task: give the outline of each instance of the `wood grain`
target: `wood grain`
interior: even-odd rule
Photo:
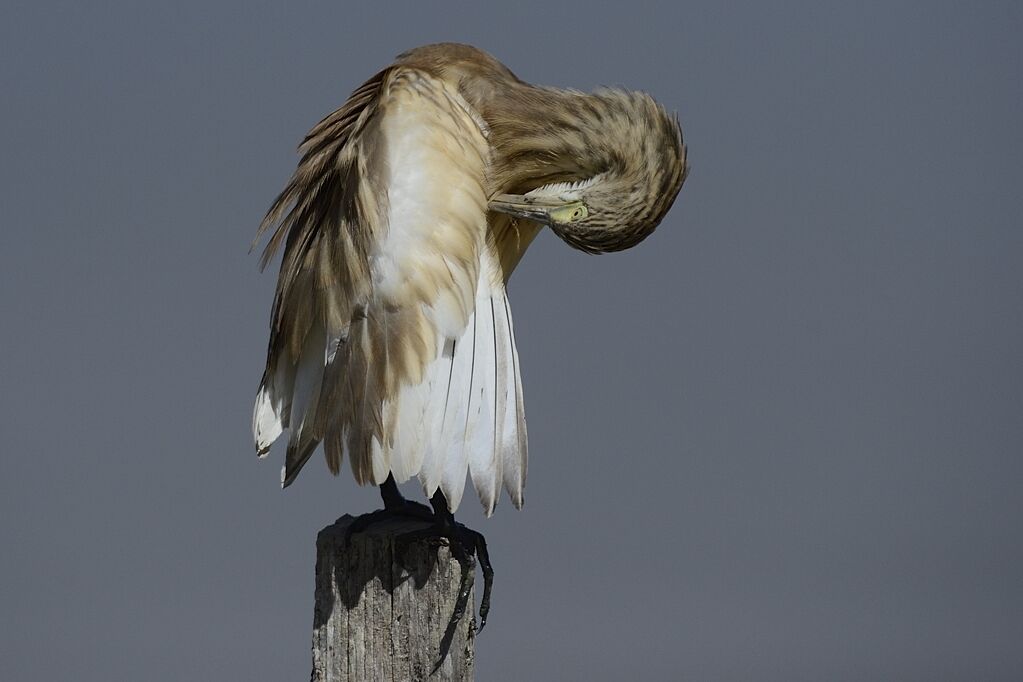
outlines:
[[[322,530],[317,537],[312,681],[317,682],[394,682],[410,680],[473,681],[474,644],[476,627],[471,590],[465,614],[456,626],[450,623],[461,581],[462,567],[451,555],[445,540],[431,539],[402,540],[403,534],[428,527],[427,523],[410,520],[386,520],[372,525],[365,531],[354,535],[346,546],[345,531],[354,518],[347,515]],[[474,580],[475,567],[471,565],[467,580]]]

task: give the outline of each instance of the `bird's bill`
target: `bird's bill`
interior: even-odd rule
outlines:
[[[552,222],[552,213],[564,208],[567,202],[545,197],[535,197],[526,195],[510,194],[502,194],[494,197],[489,204],[489,210],[505,213],[517,217],[531,220],[548,225]]]

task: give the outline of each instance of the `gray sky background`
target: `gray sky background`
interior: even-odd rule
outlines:
[[[497,573],[492,620],[478,644],[479,680],[693,679],[697,680],[1020,679],[1023,674],[1023,191],[1023,12],[1018,4],[614,5],[529,3],[345,8],[339,3],[67,3],[5,3],[0,13],[0,190],[4,215],[0,248],[0,449],[0,678],[18,679],[306,679],[309,671],[315,534],[338,515],[377,507],[377,491],[329,476],[319,454],[287,492],[278,490],[280,454],[258,463],[249,437],[250,409],[262,367],[275,273],[260,276],[247,248],[264,210],[295,167],[295,147],[308,128],[397,53],[415,45],[453,39],[485,47],[528,81],[587,89],[606,84],[647,90],[681,116],[694,168],[677,204],[654,236],[632,252],[596,258],[576,253],[549,235],[538,240],[511,281],[511,293],[525,384],[532,454],[526,508],[516,513],[505,497],[491,521],[467,502],[461,518],[487,533]]]

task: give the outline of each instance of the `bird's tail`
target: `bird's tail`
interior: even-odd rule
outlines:
[[[487,515],[493,513],[503,485],[516,508],[522,507],[527,465],[527,435],[519,363],[508,299],[494,262],[487,261],[481,269],[474,310],[459,338],[440,339],[437,358],[429,364],[420,383],[403,386],[372,413],[380,415],[383,437],[339,438],[359,480],[381,483],[391,473],[399,483],[417,475],[429,497],[440,488],[453,512],[460,505],[468,472]],[[324,355],[331,342],[321,328],[309,332],[299,360],[295,365],[285,364],[272,376],[264,376],[254,408],[253,431],[260,456],[264,456],[285,428],[290,430],[286,464],[282,472],[282,486],[292,482],[320,442],[323,433],[315,425],[325,366],[333,359]],[[365,427],[362,421],[339,415],[347,429]],[[343,454],[336,453],[331,469],[339,467]],[[367,368],[360,382],[372,378]],[[338,371],[354,371],[351,364]],[[351,441],[360,446],[350,450]]]
[[[429,403],[426,419],[432,430],[418,476],[428,496],[440,488],[453,511],[461,501],[467,470],[487,515],[493,513],[503,484],[516,508],[522,506],[527,464],[527,437],[520,375],[509,304],[502,285],[497,292],[481,285],[473,313],[460,339],[448,339],[430,372]]]

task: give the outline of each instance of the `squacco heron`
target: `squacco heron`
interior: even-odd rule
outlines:
[[[271,233],[260,263],[264,266],[284,247],[271,318],[268,358],[254,408],[253,432],[260,457],[286,429],[289,433],[281,484],[288,487],[321,442],[329,469],[336,475],[347,457],[357,483],[379,485],[387,513],[430,514],[441,531],[479,556],[487,583],[480,618],[485,623],[491,574],[482,536],[453,522],[468,474],[488,516],[493,512],[503,486],[516,509],[522,506],[527,464],[527,435],[519,364],[506,285],[527,247],[545,225],[570,246],[594,254],[633,247],[652,232],[672,205],[687,175],[686,150],[677,118],[644,93],[604,88],[591,94],[527,84],[486,52],[465,45],[437,44],[410,50],[354,91],[347,102],[314,126],[301,145],[297,169],[266,215],[258,234]],[[396,485],[416,476],[434,508],[404,501]]]

